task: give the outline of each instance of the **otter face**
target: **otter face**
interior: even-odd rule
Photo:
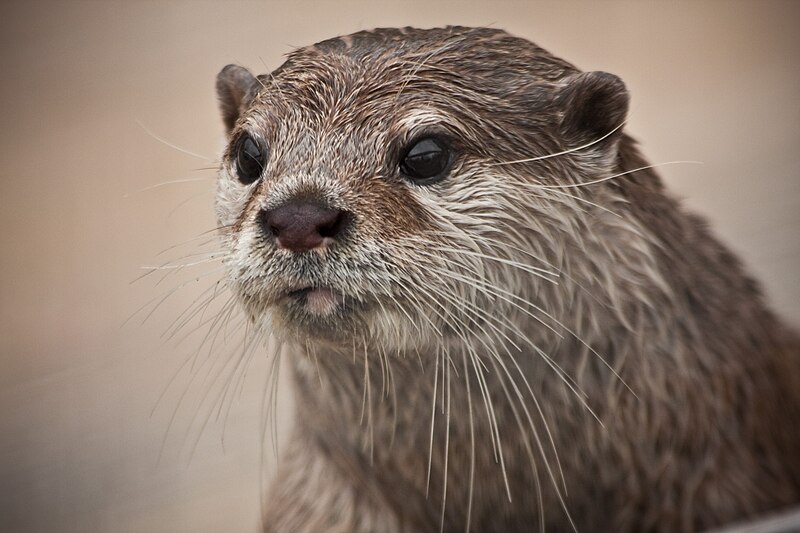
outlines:
[[[220,169],[216,210],[224,241],[229,282],[252,320],[296,340],[350,346],[355,342],[401,350],[431,345],[447,337],[482,332],[491,336],[508,335],[502,313],[531,312],[519,303],[551,290],[558,275],[555,264],[566,237],[560,227],[568,223],[552,207],[566,197],[530,188],[577,173],[575,165],[611,158],[613,137],[583,159],[535,160],[519,163],[509,172],[507,162],[562,152],[567,130],[578,140],[584,130],[611,131],[622,119],[627,102],[604,109],[609,99],[596,89],[563,82],[575,69],[529,43],[497,31],[448,29],[417,32],[407,40],[400,29],[365,32],[297,51],[274,73],[256,78],[242,67],[228,66],[219,74],[217,86],[229,140]],[[566,116],[559,107],[559,99],[576,99],[589,90],[596,100],[591,113]],[[618,79],[604,81],[594,76],[590,81],[610,93],[625,92]]]

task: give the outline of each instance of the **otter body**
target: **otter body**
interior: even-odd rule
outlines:
[[[659,179],[622,129],[629,101],[623,82],[611,74],[581,71],[529,42],[492,29],[446,28],[429,30],[377,30],[334,39],[296,51],[274,73],[256,78],[239,66],[222,70],[217,85],[230,142],[221,166],[216,207],[226,251],[228,281],[256,327],[268,329],[291,347],[298,420],[266,502],[266,532],[606,531],[696,531],[800,503],[800,351],[797,337],[773,316],[734,256],[664,191]]]

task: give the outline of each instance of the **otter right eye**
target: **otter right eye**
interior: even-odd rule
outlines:
[[[401,172],[413,180],[416,184],[427,185],[437,182],[444,178],[451,161],[451,152],[449,146],[444,140],[437,137],[425,137],[414,142],[407,150],[401,160],[400,167]]]
[[[238,143],[235,154],[237,175],[240,182],[247,185],[252,183],[259,179],[263,171],[266,162],[267,150],[249,135],[245,135]]]

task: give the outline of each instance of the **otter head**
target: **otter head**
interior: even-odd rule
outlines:
[[[224,241],[229,282],[252,320],[296,341],[351,347],[354,340],[389,350],[417,349],[468,336],[509,337],[516,334],[510,315],[539,314],[537,302],[559,300],[559,273],[581,230],[579,192],[564,193],[555,186],[605,176],[614,165],[628,98],[622,82],[610,74],[580,71],[529,42],[492,29],[446,28],[431,30],[377,30],[326,41],[295,52],[273,73],[256,77],[240,66],[228,66],[218,75],[217,88],[229,142],[222,159],[216,206]]]

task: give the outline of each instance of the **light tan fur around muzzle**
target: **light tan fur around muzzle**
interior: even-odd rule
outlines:
[[[800,343],[764,306],[757,286],[699,219],[683,211],[622,129],[629,95],[616,75],[581,71],[530,43],[498,30],[455,28],[379,30],[333,39],[294,52],[274,73],[256,78],[240,67],[229,66],[219,74],[218,89],[231,144],[220,171],[216,209],[223,235],[229,284],[258,328],[268,328],[293,348],[292,365],[296,386],[297,424],[265,504],[264,529],[271,532],[390,531],[695,531],[800,503]],[[299,253],[276,248],[260,220],[262,211],[300,199],[352,213],[352,225],[329,246]],[[410,144],[429,135],[448,139],[453,159],[445,178],[421,186],[403,174],[401,162]],[[269,151],[259,179],[248,185],[237,179],[236,145],[243,134],[255,139]],[[317,287],[346,301],[324,317],[290,299],[292,292]]]

